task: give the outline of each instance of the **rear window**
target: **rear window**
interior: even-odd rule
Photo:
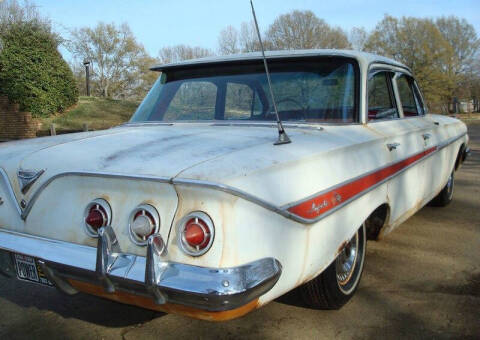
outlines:
[[[168,71],[163,73],[131,119],[132,122],[151,121],[191,121],[208,120],[275,121],[275,116],[262,61],[239,65],[216,65]],[[274,94],[280,118],[285,121],[324,122],[356,122],[358,115],[357,95],[358,69],[354,61],[344,58],[323,58],[315,60],[270,61],[269,66]]]

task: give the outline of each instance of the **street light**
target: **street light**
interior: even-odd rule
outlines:
[[[87,96],[90,96],[90,92],[89,77],[89,66],[91,62],[89,60],[85,59],[83,62],[84,67],[85,65],[86,79],[86,86]]]

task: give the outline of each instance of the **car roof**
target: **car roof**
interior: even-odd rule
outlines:
[[[366,65],[369,65],[373,63],[378,63],[390,65],[403,68],[409,70],[409,68],[403,64],[392,59],[370,53],[350,50],[320,49],[312,49],[308,50],[298,50],[276,51],[265,51],[267,60],[323,56],[337,56],[353,58]],[[261,60],[262,56],[261,52],[248,52],[250,53],[237,54],[222,56],[214,56],[195,59],[186,60],[178,62],[159,65],[152,67],[151,70],[158,71],[165,71],[170,69],[185,68],[192,66],[197,66],[213,64],[232,63],[239,61]]]

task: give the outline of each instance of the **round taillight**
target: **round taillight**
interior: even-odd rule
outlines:
[[[208,215],[202,212],[192,212],[182,219],[179,225],[179,241],[181,249],[186,253],[193,256],[199,256],[206,253],[212,245],[214,237],[214,226],[212,221]]]
[[[154,207],[146,204],[142,204],[133,210],[130,216],[129,229],[129,233],[131,241],[134,243],[141,246],[145,246],[149,237],[150,236],[158,232],[160,225],[160,218],[158,213]]]
[[[98,229],[105,226],[110,225],[111,219],[111,209],[109,205],[105,200],[101,199],[95,199],[87,205],[84,216],[85,215],[84,219],[85,227],[87,234],[92,237],[98,237]]]

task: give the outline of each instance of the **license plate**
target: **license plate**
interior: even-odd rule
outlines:
[[[14,254],[17,276],[18,279],[31,282],[42,284],[42,285],[53,286],[53,285],[47,278],[39,266],[35,258],[29,256],[18,254]]]

